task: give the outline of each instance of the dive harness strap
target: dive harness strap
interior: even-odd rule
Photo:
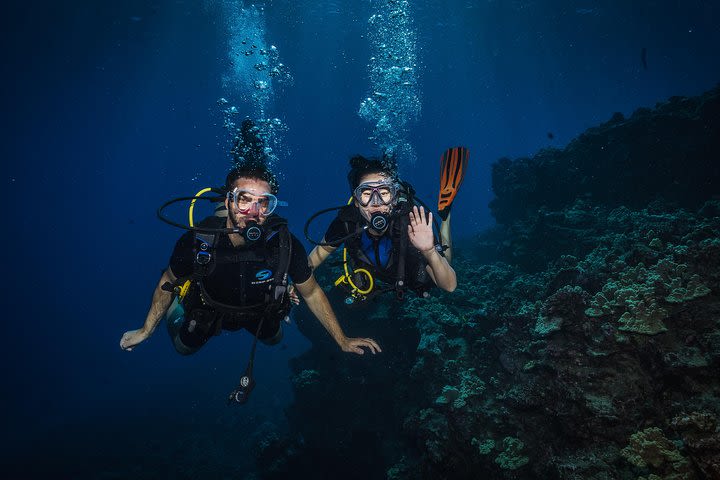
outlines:
[[[240,404],[246,403],[256,383],[252,374],[257,343],[260,332],[265,321],[269,316],[274,306],[282,303],[285,298],[287,291],[289,265],[292,254],[292,243],[290,239],[290,235],[286,223],[281,227],[282,231],[279,240],[280,247],[279,252],[280,257],[274,277],[272,291],[266,297],[266,305],[254,337],[248,364],[242,377],[237,387],[228,395],[228,406],[234,402]]]
[[[405,263],[407,250],[408,234],[407,236],[408,218],[405,214],[400,217],[400,236],[399,243],[398,262],[395,287],[396,297],[399,300],[403,300],[405,291]]]

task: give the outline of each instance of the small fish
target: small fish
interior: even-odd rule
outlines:
[[[547,132],[547,138],[552,140],[553,138],[554,140],[554,134],[551,132]]]

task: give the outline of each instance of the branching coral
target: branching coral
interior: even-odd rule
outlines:
[[[505,437],[503,441],[503,446],[504,450],[495,458],[495,462],[503,469],[510,470],[515,470],[525,465],[529,462],[529,458],[521,453],[524,447],[524,443],[518,439],[513,437]]]
[[[488,455],[495,447],[495,441],[492,439],[487,439],[483,441],[478,440],[477,438],[473,437],[471,441],[472,446],[476,447],[477,451],[481,455]]]
[[[443,388],[442,394],[435,400],[435,404],[451,404],[453,408],[458,409],[464,407],[468,398],[482,394],[485,389],[485,384],[477,375],[473,367],[460,373],[460,385],[456,387],[446,385]]]

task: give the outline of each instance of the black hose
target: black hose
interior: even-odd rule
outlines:
[[[318,242],[310,237],[308,231],[310,223],[319,216],[325,213],[343,208],[345,205],[337,207],[332,207],[318,211],[307,220],[304,227],[304,234],[306,239],[311,243],[315,245],[322,246],[338,247],[347,240],[358,235],[368,228],[367,225],[362,227],[346,236],[332,242]]]
[[[224,199],[223,197],[214,197],[193,196],[189,197],[179,197],[165,202],[157,211],[157,215],[160,220],[168,224],[182,229],[204,233],[240,233],[240,228],[212,228],[191,226],[179,223],[169,219],[163,214],[163,210],[172,204],[184,201],[199,200],[207,200],[215,203]]]

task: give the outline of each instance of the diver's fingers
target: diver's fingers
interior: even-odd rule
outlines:
[[[417,215],[419,224],[422,225],[425,223],[425,218],[424,207],[420,206],[418,210],[418,214]]]
[[[364,347],[374,354],[382,351],[379,346],[373,339],[369,338],[353,338],[349,343],[343,350],[361,355],[365,353]]]
[[[433,216],[432,211],[428,211],[427,225],[432,225],[433,223]]]
[[[377,343],[377,342],[372,339],[366,339],[369,345],[370,350],[375,354],[376,353],[383,352]]]
[[[378,345],[373,339],[369,338],[361,338],[363,339],[358,339],[358,345],[360,345],[363,347],[368,348],[368,350],[374,354],[380,351],[381,351],[379,346]]]

